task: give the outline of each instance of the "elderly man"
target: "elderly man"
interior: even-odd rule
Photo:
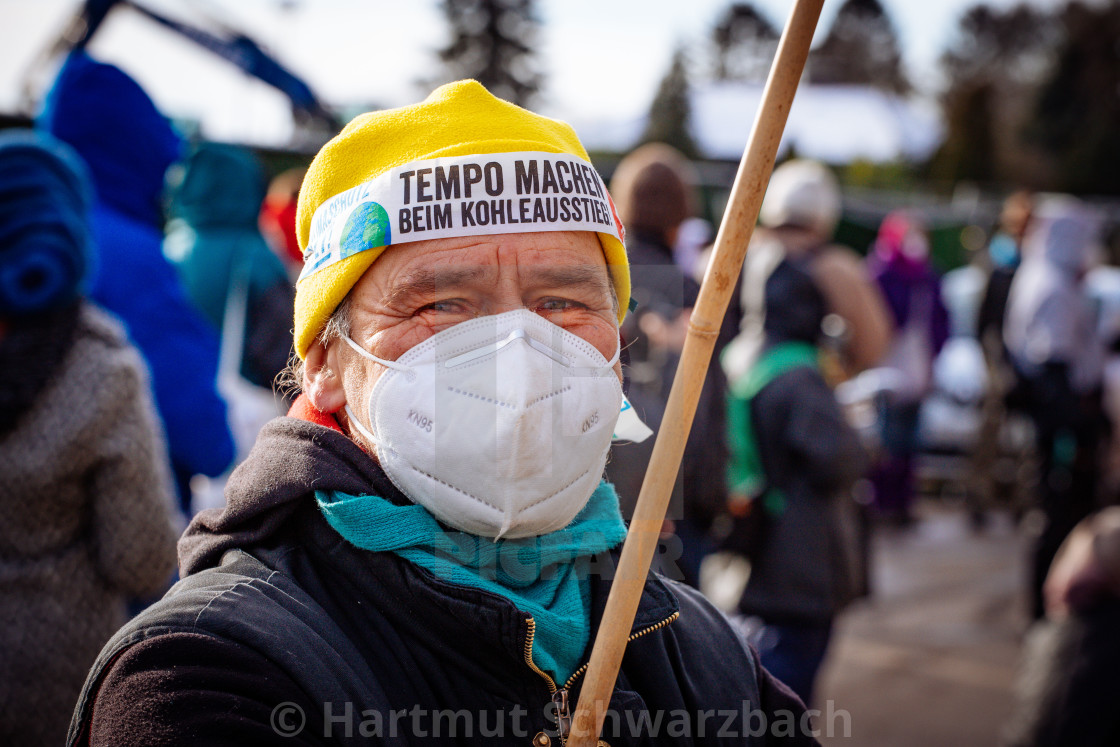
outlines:
[[[200,514],[180,542],[183,580],[163,600],[115,635],[92,670],[71,727],[70,744],[420,743],[563,744],[624,531],[613,488],[600,480],[621,404],[618,326],[630,297],[627,260],[610,199],[571,128],[494,98],[473,80],[444,86],[418,105],[360,116],[316,156],[301,191],[299,229],[306,260],[295,303],[295,347],[302,360],[301,395],[289,415],[266,426],[248,459],[231,478],[225,510]],[[759,666],[757,657],[718,612],[688,588],[651,576],[645,588],[603,738],[616,745],[655,742],[669,737],[751,745],[779,735],[813,742],[805,707]]]

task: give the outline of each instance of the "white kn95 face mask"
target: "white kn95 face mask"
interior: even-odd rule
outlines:
[[[613,368],[620,352],[608,361],[593,345],[530,311],[522,309],[466,321],[438,333],[402,354],[397,361],[383,361],[344,337],[358,353],[387,367],[372,389],[368,402],[369,430],[346,408],[352,424],[374,445],[379,463],[395,485],[409,498],[448,526],[479,536],[514,538],[537,536],[562,528],[572,521],[600,482],[624,395]]]

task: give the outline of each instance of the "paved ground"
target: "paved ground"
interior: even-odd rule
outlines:
[[[866,747],[990,747],[999,744],[1000,731],[1013,709],[1012,687],[1017,674],[1021,638],[1027,626],[1023,596],[1027,541],[1008,516],[994,516],[985,532],[972,532],[965,511],[944,500],[925,500],[919,506],[920,521],[908,531],[877,529],[873,545],[873,596],[853,606],[839,618],[829,655],[819,676],[815,707],[821,711],[822,742],[827,746],[856,745]],[[733,566],[715,574],[718,563],[706,564],[704,590],[715,603],[727,609],[734,606],[745,580],[746,566]]]
[[[834,713],[842,709],[850,714],[850,735],[844,739],[844,718],[833,717],[833,737],[824,732],[824,745],[928,747],[998,745],[1000,729],[1012,710],[1012,685],[1017,671],[1020,639],[1026,626],[1022,597],[1026,542],[1008,519],[998,516],[985,532],[973,534],[962,511],[927,502],[921,506],[921,521],[909,531],[878,531],[875,542],[873,564],[874,596],[848,610],[838,623],[832,647],[818,681],[818,706],[827,717],[829,699]]]

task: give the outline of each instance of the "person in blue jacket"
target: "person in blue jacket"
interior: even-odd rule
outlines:
[[[181,157],[183,142],[140,86],[119,68],[95,60],[81,50],[71,53],[57,76],[38,121],[39,127],[72,146],[88,164],[97,196],[91,218],[101,260],[92,280],[90,298],[120,318],[151,369],[155,401],[165,430],[181,503],[189,505],[189,478],[195,474],[215,476],[224,472],[234,457],[234,446],[226,415],[226,406],[216,389],[218,337],[188,300],[172,266],[166,261],[161,251],[165,173]]]

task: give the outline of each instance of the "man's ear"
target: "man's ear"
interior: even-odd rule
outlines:
[[[316,409],[329,415],[339,411],[345,406],[347,401],[340,374],[341,368],[337,359],[338,346],[334,345],[326,346],[318,340],[314,340],[305,355],[302,389]]]

